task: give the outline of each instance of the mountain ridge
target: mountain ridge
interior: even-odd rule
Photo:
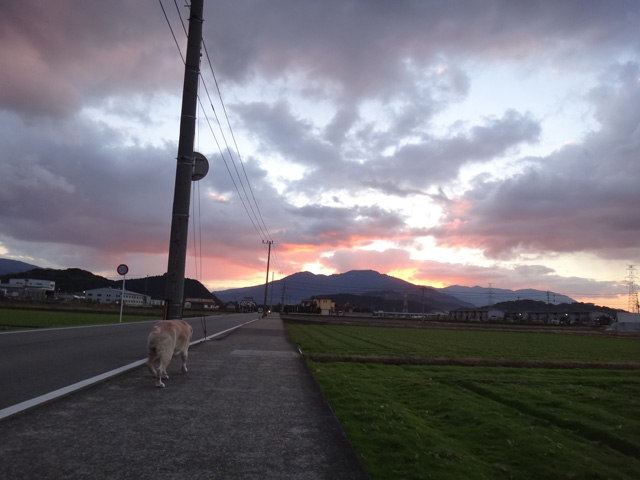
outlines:
[[[269,284],[267,295],[267,304],[278,305],[285,298],[285,304],[295,304],[314,296],[336,296],[340,294],[359,295],[366,297],[381,297],[394,302],[403,302],[406,294],[409,305],[422,307],[423,300],[427,311],[448,310],[456,308],[467,308],[488,306],[489,290],[494,298],[494,303],[519,299],[539,300],[549,294],[559,303],[576,303],[569,297],[551,292],[530,289],[515,290],[457,286],[438,288],[413,284],[407,281],[371,270],[353,270],[340,274],[325,275],[308,272],[298,272]],[[223,301],[239,301],[246,297],[252,297],[259,305],[264,302],[265,284],[248,287],[213,291],[215,295]]]
[[[10,278],[21,278],[28,277],[34,279],[56,281],[56,291],[64,293],[74,294],[93,289],[109,287],[122,289],[122,280],[110,280],[106,278],[78,268],[58,269],[46,269],[38,267],[23,271],[10,273],[0,273],[0,280],[7,283]],[[165,294],[166,274],[158,276],[150,276],[143,278],[125,279],[125,289],[131,291],[147,295],[155,299],[164,299]],[[213,300],[217,303],[221,303],[217,297],[198,281],[186,278],[184,286],[184,298],[196,298]],[[0,272],[3,262],[0,258]]]
[[[410,308],[428,311],[435,311],[488,306],[490,298],[494,303],[522,300],[545,300],[549,303],[577,303],[569,297],[552,292],[533,289],[511,290],[476,286],[470,287],[456,285],[442,288],[418,285],[370,269],[349,271],[344,273],[327,275],[308,272],[298,272],[269,284],[267,304],[276,305],[280,303],[297,304],[314,296],[356,295],[362,297],[362,302],[377,310],[403,310],[405,295]],[[77,268],[63,270],[45,269],[23,262],[7,259],[0,259],[0,277],[4,282],[11,278],[18,278],[27,273],[33,278],[56,281],[56,289],[68,293],[75,293],[89,289],[105,287],[121,288],[121,281],[108,279]],[[197,280],[185,279],[185,298],[199,298],[212,299],[217,302],[230,301],[240,301],[245,297],[252,297],[256,303],[262,304],[264,300],[265,284],[217,291],[210,291]],[[164,297],[165,275],[134,279],[126,279],[125,289],[149,295],[153,298],[160,299]]]
[[[472,287],[467,287],[458,285],[454,285],[438,289],[472,304],[478,307],[504,302],[523,300],[529,300],[546,301],[553,304],[568,303],[575,303],[575,300],[568,296],[545,290],[545,291],[534,289],[521,289],[515,290],[476,286]]]
[[[299,304],[302,300],[317,296],[357,295],[365,297],[382,299],[382,302],[367,300],[373,310],[402,311],[404,307],[405,295],[408,306],[414,311],[424,308],[425,312],[441,311],[456,308],[472,307],[473,305],[462,301],[448,294],[439,292],[431,287],[416,286],[407,281],[371,270],[354,270],[340,274],[325,275],[308,272],[299,272],[269,284],[267,295],[267,304],[278,305],[284,299],[284,304]],[[264,302],[265,286],[261,285],[212,292],[223,301],[239,301],[246,297],[252,297],[259,305]]]
[[[40,267],[20,261],[11,259],[0,259],[0,276],[17,273],[21,273],[33,269],[40,268]]]

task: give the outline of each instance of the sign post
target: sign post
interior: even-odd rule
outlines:
[[[123,306],[124,302],[125,284],[125,279],[126,275],[128,272],[128,266],[125,264],[121,264],[117,267],[117,271],[120,276],[121,274],[123,278],[121,298],[120,301],[120,316],[119,323],[122,323]]]

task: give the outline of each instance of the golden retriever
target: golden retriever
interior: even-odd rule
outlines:
[[[193,330],[191,326],[183,320],[163,320],[156,323],[152,328],[148,337],[148,357],[146,363],[147,367],[156,380],[155,387],[166,387],[161,378],[169,379],[166,370],[171,361],[173,356],[180,355],[182,362],[182,371],[187,373],[187,365],[188,349],[192,338]],[[159,360],[158,369],[154,368],[155,359]]]

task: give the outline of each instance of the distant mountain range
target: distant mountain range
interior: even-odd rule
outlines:
[[[473,306],[452,296],[429,287],[420,287],[400,279],[370,270],[354,270],[342,274],[318,275],[308,272],[300,272],[269,284],[267,303],[277,305],[284,300],[284,304],[299,304],[302,300],[317,296],[331,297],[336,302],[338,295],[349,295],[348,303],[377,310],[390,311],[403,311],[406,294],[410,312],[421,312],[424,302],[426,312],[440,311]],[[240,301],[246,297],[251,297],[258,304],[264,303],[265,285],[212,292],[223,301]]]
[[[10,259],[0,259],[0,276],[9,274],[18,273],[24,272],[29,270],[39,268],[38,266],[33,265],[23,262]]]
[[[512,291],[514,290],[454,286],[439,289],[417,285],[371,270],[354,270],[343,274],[319,275],[308,272],[297,273],[270,283],[267,295],[267,304],[277,305],[284,300],[284,304],[297,304],[314,296],[328,296],[338,303],[339,295],[350,295],[349,303],[359,302],[376,310],[393,311],[403,311],[405,294],[410,312],[421,312],[424,302],[426,312],[438,311],[469,307],[479,307],[512,300],[546,300],[548,294],[550,303],[572,303],[576,301],[566,296],[532,289]],[[252,297],[257,304],[263,304],[266,286],[259,285],[250,287],[239,288],[212,292],[223,301],[239,301],[246,297]]]
[[[10,278],[29,278],[41,280],[56,281],[56,291],[73,294],[97,288],[109,287],[121,289],[123,284],[120,280],[114,281],[77,268],[71,268],[62,270],[41,268],[21,262],[5,259],[0,259],[0,280],[6,284]],[[131,291],[148,295],[155,299],[164,299],[165,293],[166,275],[125,280],[125,289]],[[185,298],[197,298],[210,299],[220,302],[217,298],[203,285],[199,281],[191,279],[185,279],[184,292]],[[26,268],[26,270],[15,271],[20,268]],[[21,264],[26,267],[21,267],[15,264]]]
[[[317,296],[331,297],[338,305],[346,303],[368,309],[388,311],[403,311],[406,298],[409,312],[433,312],[463,308],[480,307],[503,302],[531,300],[554,304],[575,303],[570,297],[551,292],[532,289],[512,290],[495,288],[454,286],[439,289],[415,284],[371,270],[354,270],[342,274],[318,275],[308,272],[296,273],[268,284],[267,305],[290,304],[299,304],[302,300]],[[30,278],[56,281],[56,290],[67,293],[76,293],[91,289],[104,287],[121,288],[121,282],[108,279],[77,268],[61,270],[45,269],[26,263],[8,259],[0,259],[0,279],[5,283],[10,278]],[[254,286],[210,292],[197,280],[185,279],[185,298],[204,298],[219,301],[239,301],[250,296],[258,305],[264,302],[265,284]],[[153,298],[162,299],[165,294],[165,275],[126,280],[125,289],[149,295]]]
[[[522,300],[534,300],[552,304],[575,303],[575,300],[567,296],[548,291],[544,291],[532,289],[523,289],[515,290],[492,288],[488,288],[477,286],[471,287],[467,287],[455,285],[443,288],[438,290],[453,296],[478,307],[487,305],[491,305],[503,302],[508,302]]]

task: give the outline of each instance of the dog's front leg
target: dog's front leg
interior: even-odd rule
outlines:
[[[161,375],[159,373],[156,377],[156,382],[155,386],[159,388],[164,388],[165,386],[161,379]]]
[[[162,381],[163,376],[166,378],[168,378],[167,374],[166,376],[166,371],[163,370],[162,366],[161,366],[157,369],[156,374],[156,382],[155,386],[161,388],[161,387],[165,387],[165,385]]]

